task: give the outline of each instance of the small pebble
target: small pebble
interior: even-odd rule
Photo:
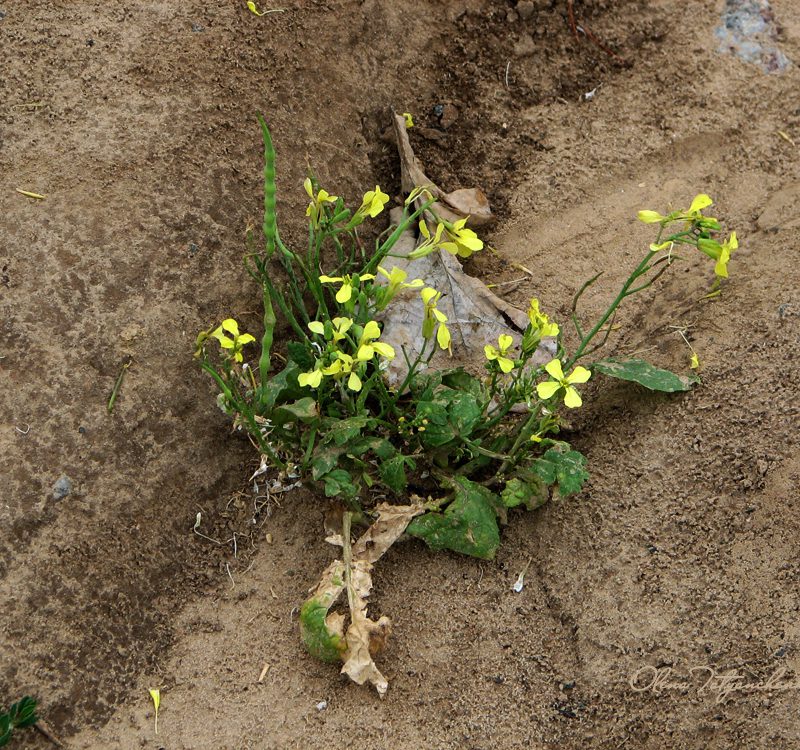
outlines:
[[[516,10],[520,17],[524,20],[531,18],[536,9],[535,3],[531,0],[521,0],[517,3]]]
[[[513,50],[515,56],[522,57],[533,55],[537,50],[536,44],[533,38],[530,34],[522,34],[519,41],[514,46]]]
[[[328,705],[327,701],[323,700],[316,704],[316,708],[318,711],[322,711],[326,709]]]
[[[60,500],[68,496],[72,491],[72,482],[65,474],[54,483],[52,495],[54,500]]]

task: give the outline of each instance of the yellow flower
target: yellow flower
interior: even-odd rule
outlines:
[[[433,335],[435,328],[437,342],[441,349],[445,349],[449,350],[451,345],[451,335],[446,325],[447,318],[441,311],[437,309],[437,304],[442,294],[431,287],[426,287],[419,292],[425,306],[425,315],[422,332],[425,339],[430,339]]]
[[[539,310],[539,302],[537,298],[532,298],[529,303],[529,307],[527,313],[531,325],[525,331],[522,341],[522,349],[525,354],[529,354],[535,350],[543,337],[549,337],[558,336],[560,331],[558,324],[554,322],[550,322],[548,316]]]
[[[414,124],[412,114],[407,112],[402,113],[402,115],[405,119],[406,128],[408,129],[414,127]]]
[[[408,256],[409,259],[417,259],[428,255],[438,248],[445,246],[440,242],[442,234],[445,229],[445,225],[440,222],[437,226],[434,237],[432,237],[426,222],[423,218],[419,223],[420,234],[425,238],[423,242],[414,249]]]
[[[700,368],[700,364],[699,357],[696,352],[692,352],[690,363],[690,367],[697,370]]]
[[[452,224],[445,224],[445,230],[448,238],[447,242],[441,243],[440,247],[455,255],[465,258],[469,257],[472,253],[483,249],[483,242],[479,239],[474,231],[465,227],[467,218],[459,220]]]
[[[732,232],[729,239],[725,242],[721,244],[713,239],[702,238],[698,240],[698,249],[716,261],[715,268],[715,274],[720,278],[728,278],[727,265],[731,258],[732,252],[738,248],[738,240],[735,232]]]
[[[349,274],[342,277],[331,277],[324,275],[318,278],[323,283],[330,283],[343,282],[335,297],[336,301],[341,304],[348,302],[352,296],[354,283],[358,283],[365,280],[372,280],[376,277],[372,274],[364,274],[355,277],[356,281]]]
[[[231,354],[235,362],[243,362],[243,357],[241,351],[244,345],[254,342],[255,338],[249,334],[240,334],[237,321],[233,319],[225,319],[222,324],[209,335],[219,341],[221,347],[226,350],[231,350]]]
[[[569,408],[576,408],[581,406],[582,402],[580,395],[572,384],[588,382],[592,373],[587,369],[580,366],[573,369],[569,376],[564,376],[562,365],[559,359],[552,359],[545,367],[546,372],[553,378],[537,385],[537,392],[540,398],[546,400],[555,395],[559,390],[564,389],[564,404]]]
[[[323,376],[323,371],[319,368],[314,369],[314,370],[298,375],[298,382],[301,387],[306,387],[317,388],[321,383]]]
[[[376,321],[370,321],[363,327],[363,332],[359,340],[359,344],[356,357],[360,361],[370,361],[377,354],[387,359],[393,359],[395,356],[395,351],[390,345],[377,341],[381,334],[380,327]]]
[[[715,226],[718,222],[710,217],[704,217],[701,212],[705,208],[713,204],[712,198],[705,194],[698,194],[693,200],[689,208],[685,211],[680,210],[664,215],[652,210],[640,210],[637,215],[638,219],[645,223],[660,223],[665,224],[678,219],[684,219],[690,221],[710,222],[709,226]]]
[[[410,192],[405,201],[405,205],[408,206],[419,198],[425,201],[433,201],[434,199],[429,190],[430,186],[417,186]]]
[[[538,299],[532,298],[529,303],[529,307],[527,313],[532,327],[538,332],[540,337],[553,337],[558,335],[560,331],[558,324],[554,322],[549,322],[549,317],[545,314],[540,312]]]
[[[322,369],[322,373],[327,376],[331,376],[338,380],[345,375],[349,375],[347,385],[348,388],[353,391],[360,391],[362,387],[362,383],[357,373],[353,371],[353,367],[354,361],[352,357],[342,352],[335,352],[336,359],[332,364]]]
[[[389,196],[381,191],[380,187],[376,185],[374,190],[369,191],[365,193],[361,205],[357,210],[348,224],[347,228],[351,229],[360,224],[369,216],[373,218],[380,214],[389,200]]]
[[[323,215],[323,208],[324,204],[335,204],[339,196],[333,196],[321,188],[315,197],[312,182],[310,178],[306,178],[304,182],[304,187],[311,201],[307,209],[306,214],[310,219],[312,224],[315,228],[319,226],[320,219]]]
[[[337,317],[331,320],[332,325],[330,331],[330,337],[326,336],[326,338],[331,338],[335,343],[345,338],[345,334],[352,326],[354,321],[351,318]],[[320,321],[310,321],[308,327],[311,331],[319,335],[325,336],[325,325]]]
[[[498,341],[499,349],[487,344],[484,348],[486,358],[490,361],[496,361],[503,373],[510,373],[514,368],[514,361],[505,356],[508,350],[513,344],[513,338],[509,335],[499,335]]]
[[[388,283],[382,292],[378,306],[379,310],[383,310],[395,296],[400,289],[411,288],[416,289],[424,286],[424,281],[420,279],[415,279],[408,283],[405,283],[408,275],[406,271],[397,267],[393,267],[391,272],[387,272],[384,268],[379,266],[377,270],[383,276],[387,279]]]

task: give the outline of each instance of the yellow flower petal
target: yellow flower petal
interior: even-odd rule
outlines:
[[[224,320],[221,325],[222,328],[236,336],[239,334],[239,329],[237,321],[231,318]]]
[[[507,373],[511,372],[514,368],[514,362],[510,359],[505,357],[501,357],[498,359],[498,363],[502,372]]]
[[[376,339],[380,337],[381,333],[379,325],[376,321],[369,321],[364,327],[362,337],[362,341]]]
[[[343,304],[347,302],[351,299],[352,293],[352,286],[348,283],[346,283],[341,286],[335,297],[335,298],[338,303]]]
[[[373,345],[362,345],[358,350],[356,357],[359,361],[367,361],[371,360],[374,356],[375,351]]]
[[[698,194],[693,200],[687,213],[693,213],[698,212],[707,207],[713,204],[712,199],[706,194]]]
[[[513,344],[513,337],[509,335],[504,334],[499,336],[498,341],[501,351],[507,351]]]
[[[382,356],[387,359],[393,359],[396,355],[394,348],[388,344],[381,342],[376,342],[371,345],[375,351]]]
[[[550,380],[537,384],[537,394],[541,399],[546,400],[552,397],[561,387],[561,383],[554,380]]]
[[[448,328],[444,324],[440,324],[437,333],[437,341],[441,349],[449,349],[451,342],[451,335]]]
[[[577,390],[573,386],[568,386],[564,398],[564,404],[569,408],[579,408],[582,404],[582,400]]]
[[[431,301],[431,300],[437,296],[438,292],[434,289],[430,287],[426,287],[419,293],[425,305],[428,305]]]
[[[641,222],[646,223],[656,223],[662,221],[665,217],[659,213],[655,211],[651,210],[640,210],[637,215],[637,217]]]
[[[360,391],[362,387],[362,383],[359,377],[355,372],[351,372],[347,384],[349,389],[353,391]]]
[[[308,323],[308,328],[314,333],[320,335],[324,335],[324,324],[319,321],[312,321]]]
[[[560,381],[564,379],[562,365],[559,359],[552,359],[545,367],[546,372],[554,378],[555,380]]]
[[[313,370],[313,371],[302,373],[298,376],[298,382],[301,387],[306,387],[317,388],[320,384],[324,373],[320,370]]]
[[[566,382],[571,383],[585,383],[591,378],[591,371],[581,366],[577,366],[566,379]]]

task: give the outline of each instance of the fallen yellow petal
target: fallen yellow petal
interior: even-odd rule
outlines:
[[[149,693],[152,699],[154,705],[155,711],[155,733],[158,734],[158,714],[160,703],[160,689],[149,689]]]
[[[16,192],[17,192],[28,197],[41,200],[46,198],[46,195],[41,194],[24,190],[16,187]]]

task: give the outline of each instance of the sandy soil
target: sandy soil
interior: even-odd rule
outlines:
[[[769,676],[785,668],[784,688],[800,669],[798,388],[800,76],[795,66],[776,74],[717,51],[721,2],[575,0],[577,19],[631,64],[625,66],[567,26],[567,1],[285,1],[285,11],[256,18],[240,2],[0,1],[0,450],[4,493],[0,501],[0,703],[33,693],[52,729],[72,748],[546,748],[800,748],[797,689],[770,689]],[[606,274],[584,303],[598,311],[652,235],[634,220],[636,209],[684,205],[700,190],[715,196],[718,215],[742,240],[721,299],[705,300],[711,268],[695,258],[626,310],[611,348],[685,372],[689,354],[676,329],[686,328],[703,364],[703,386],[670,398],[607,382],[592,385],[570,436],[589,458],[593,478],[582,495],[512,519],[497,560],[487,564],[402,543],[381,562],[376,578],[375,609],[394,617],[395,635],[381,663],[392,685],[384,701],[305,655],[298,638],[295,609],[333,553],[321,536],[324,500],[300,491],[256,517],[245,483],[256,457],[215,408],[213,389],[191,358],[195,333],[230,313],[257,330],[257,297],[241,266],[246,225],[259,222],[261,193],[258,111],[268,118],[279,153],[279,206],[284,237],[302,242],[306,162],[334,192],[355,199],[377,182],[394,194],[399,190],[398,159],[385,135],[391,109],[415,113],[414,147],[442,187],[483,186],[500,220],[485,237],[497,249],[470,262],[470,271],[492,281],[517,279],[521,263],[535,274],[507,295],[518,304],[534,293],[563,320],[576,287],[600,269]],[[672,667],[675,684],[694,666],[743,675],[747,688],[722,697],[695,675],[683,689],[633,690],[636,670]],[[776,46],[800,63],[800,1],[775,0]],[[133,357],[112,416],[105,409],[114,381],[128,357]],[[31,732],[14,738],[13,747],[50,748],[47,739]],[[163,689],[157,737],[147,687]],[[526,588],[516,595],[510,585],[530,559]],[[52,487],[66,475],[73,491],[55,500]],[[207,534],[217,545],[191,533],[198,510]],[[18,194],[16,187],[47,195],[41,202]]]

